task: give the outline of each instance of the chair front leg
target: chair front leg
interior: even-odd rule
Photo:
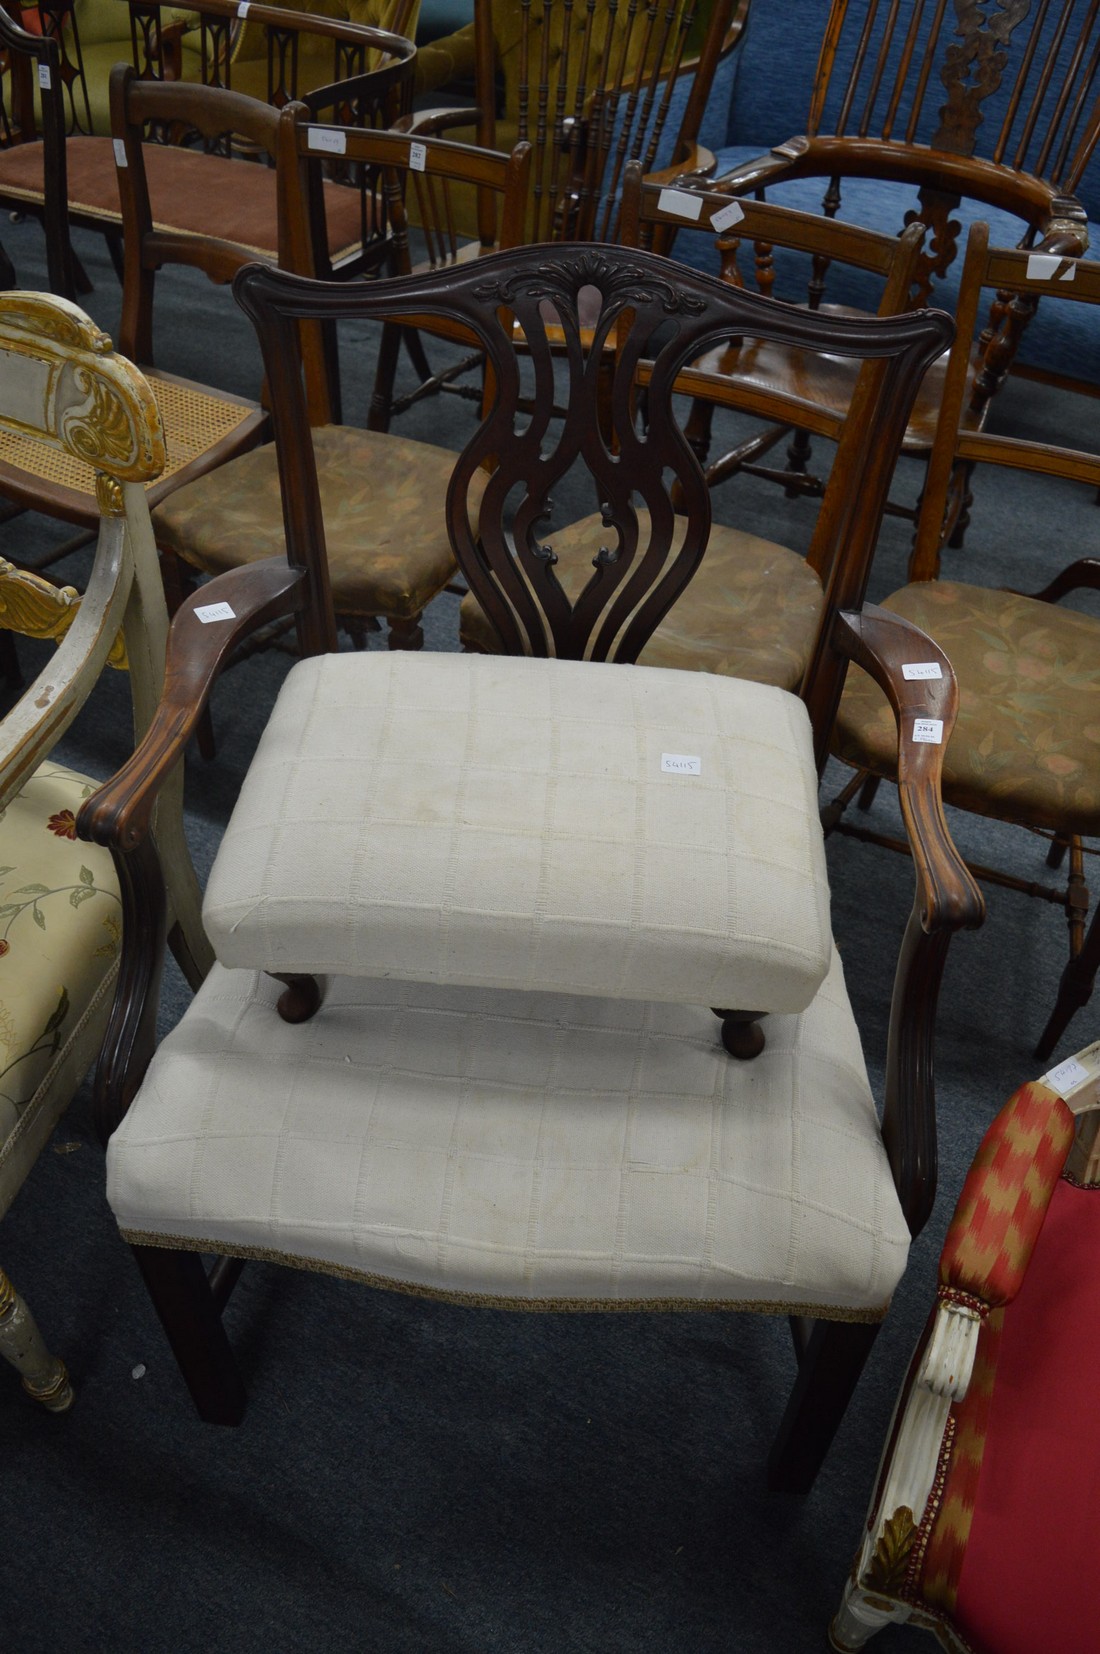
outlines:
[[[131,1246],[154,1306],[200,1417],[209,1424],[238,1425],[243,1417],[248,1398],[227,1337],[216,1298],[199,1254],[137,1244]]]
[[[879,1330],[880,1322],[849,1322],[818,1320],[813,1322],[800,1359],[798,1375],[768,1460],[768,1483],[773,1492],[808,1493],[841,1421]]]
[[[64,1412],[72,1405],[74,1394],[64,1362],[49,1353],[29,1309],[4,1272],[0,1268],[0,1355],[20,1373],[24,1390],[51,1412]]]

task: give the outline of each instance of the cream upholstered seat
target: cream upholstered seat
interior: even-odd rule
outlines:
[[[291,1261],[386,1285],[527,1308],[582,1301],[592,1307],[775,1307],[850,1320],[881,1315],[905,1266],[910,1238],[887,1160],[839,960],[834,953],[830,973],[804,1013],[769,1019],[767,1047],[750,1065],[731,1061],[715,1037],[715,1021],[707,1007],[415,985],[398,980],[338,978],[307,1025],[290,1026],[276,1014],[279,985],[258,971],[214,969],[184,1021],[159,1049],[135,1106],[110,1141],[108,1196],[125,1238]]]
[[[47,295],[11,291],[0,296],[0,445],[15,434],[21,466],[9,454],[8,463],[26,485],[46,465],[67,466],[97,506],[99,538],[86,593],[59,587],[0,559],[0,625],[33,637],[60,640],[60,648],[0,722],[0,1216],[7,1210],[100,1047],[111,1009],[121,947],[123,902],[113,857],[99,846],[76,842],[76,814],[99,783],[60,764],[51,753],[107,665],[130,668],[137,726],[142,728],[159,694],[167,622],[144,490],[165,464],[163,430],[149,386],[80,309]],[[64,1411],[74,1396],[64,1365],[47,1351],[28,1308],[0,1269],[0,1354],[22,1374],[25,1389],[52,1411]],[[164,799],[158,828],[170,896],[165,919],[178,921],[177,952],[195,985],[211,955],[199,922],[197,887],[184,844],[177,784]]]
[[[915,713],[953,722],[953,676],[910,683],[884,663],[935,647],[898,620],[834,617],[804,701],[776,686],[634,663],[707,547],[711,507],[698,463],[676,423],[671,389],[684,355],[729,332],[815,338],[818,321],[636,252],[583,247],[494,253],[465,268],[350,290],[254,269],[236,287],[261,334],[278,432],[288,557],[223,575],[176,616],[166,699],[141,754],[81,812],[81,831],[129,856],[142,849],[158,784],[178,761],[218,665],[256,622],[293,611],[308,657],[292,668],[248,775],[208,887],[205,918],[220,964],[150,1066],[129,1055],[124,1029],[104,1065],[122,1117],[108,1148],[109,1193],[203,1418],[237,1423],[245,1400],[220,1315],[240,1258],[261,1256],[423,1294],[536,1309],[742,1307],[801,1315],[799,1375],[770,1465],[777,1485],[807,1488],[826,1450],[931,1198],[930,1026],[947,934],[981,912],[936,808],[940,749],[905,742],[906,802],[917,843],[918,901],[897,979],[898,1026],[883,1140],[831,936],[815,777],[847,651],[891,684],[904,729]],[[450,316],[483,343],[496,395],[451,477],[446,520],[456,556],[507,651],[503,656],[333,654],[317,486],[308,443],[297,322]],[[923,366],[942,348],[944,320],[926,317],[825,326],[829,338],[871,359],[841,444],[857,510],[827,500],[834,532],[858,566],[875,541],[892,461]],[[548,493],[580,454],[598,484],[604,540],[585,590],[553,573],[569,537],[553,528]],[[547,337],[547,299],[567,340],[569,420],[553,438],[549,395],[518,425],[517,325],[538,384],[548,385],[556,340]],[[592,367],[612,358],[614,447],[605,445]],[[127,950],[122,988],[147,1020],[151,989]],[[637,416],[635,365],[653,360],[646,425]],[[850,569],[829,559],[829,603],[844,599]],[[578,323],[578,292],[596,290],[592,332]],[[153,920],[128,906],[126,937]],[[766,1011],[762,1040],[736,1034]]]
[[[783,1011],[804,1010],[823,979],[830,958],[829,903],[809,719],[800,700],[774,688],[714,676],[593,663],[447,655],[401,658],[375,655],[320,656],[293,667],[251,765],[208,883],[203,920],[222,964],[289,972],[342,973]],[[672,764],[687,759],[701,772],[678,774]]]

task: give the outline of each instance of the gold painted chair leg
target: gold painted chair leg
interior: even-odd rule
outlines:
[[[64,1412],[73,1404],[74,1392],[63,1362],[48,1352],[32,1315],[4,1272],[0,1268],[0,1356],[20,1372],[24,1391],[51,1412]]]

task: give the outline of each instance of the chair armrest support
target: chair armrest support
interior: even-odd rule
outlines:
[[[410,136],[417,137],[422,135],[437,136],[455,127],[476,126],[480,118],[480,109],[471,106],[433,109],[415,113],[411,116],[402,118],[395,129],[408,132]]]
[[[217,676],[240,641],[259,626],[296,610],[305,575],[279,557],[230,571],[192,593],[173,620],[169,633],[163,695],[145,738],[125,765],[83,805],[76,824],[79,836],[124,853],[133,852],[149,833],[160,787],[180,761]],[[194,612],[216,603],[227,603],[233,617],[205,625]]]
[[[692,178],[711,180],[717,165],[717,159],[713,151],[698,143],[693,143],[689,154],[682,160],[646,174],[643,182],[654,184],[670,184],[678,180]]]
[[[908,621],[876,605],[867,604],[860,613],[840,612],[832,639],[838,651],[865,669],[883,689],[890,702],[899,727],[898,776],[899,798],[915,864],[921,925],[925,932],[979,927],[985,912],[982,894],[953,842],[944,815],[941,792],[943,757],[958,710],[958,684],[947,656],[932,639]],[[905,665],[918,664],[939,667],[939,676],[911,679],[904,676]],[[915,726],[931,722],[941,724],[939,740],[914,740]]]
[[[834,627],[832,645],[871,674],[889,697],[899,728],[898,784],[901,807],[917,875],[914,904],[901,946],[892,995],[883,1114],[883,1138],[906,1220],[914,1237],[927,1220],[934,1203],[937,1175],[934,1057],[935,1014],[948,945],[956,929],[978,927],[984,917],[984,899],[952,841],[943,812],[941,786],[943,751],[958,709],[957,681],[946,655],[927,635],[900,617],[868,604],[861,613],[841,612]],[[914,741],[916,721],[933,720],[941,725],[939,741]],[[905,678],[904,665],[938,665],[940,677]]]

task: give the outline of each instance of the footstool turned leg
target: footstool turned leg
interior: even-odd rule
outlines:
[[[0,1268],[0,1356],[20,1372],[24,1391],[51,1412],[64,1412],[73,1404],[74,1392],[63,1362],[49,1353],[29,1309],[4,1272]]]

